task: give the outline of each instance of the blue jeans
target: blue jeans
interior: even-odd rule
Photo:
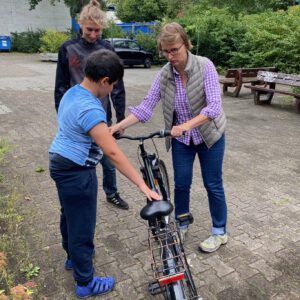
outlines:
[[[89,168],[80,166],[65,158],[56,154],[50,154],[50,161],[49,168],[51,178],[55,181],[61,206],[60,227],[62,238],[62,245],[67,254],[68,258],[72,260],[73,268],[73,275],[75,280],[79,283],[84,284],[89,282],[93,277],[94,271],[92,259],[94,248],[94,235],[96,222],[97,200],[97,193],[98,185],[95,167]]]
[[[223,135],[212,147],[208,149],[204,142],[199,145],[190,145],[188,146],[172,138],[172,154],[175,185],[174,199],[175,207],[175,217],[181,214],[188,213],[190,204],[190,190],[192,182],[193,172],[193,165],[196,154],[198,155],[201,169],[203,182],[207,192],[210,212],[212,220],[212,234],[222,234],[226,233],[227,213],[227,208],[222,179],[222,166],[225,148],[225,136]]]
[[[106,195],[110,197],[115,195],[117,193],[116,178],[116,171],[115,167],[111,162],[107,156],[103,155],[102,159],[100,161],[101,165],[102,163],[103,173],[103,189]]]

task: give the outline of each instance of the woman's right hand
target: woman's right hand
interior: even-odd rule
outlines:
[[[115,133],[120,133],[121,135],[123,134],[125,130],[121,128],[119,124],[114,124],[116,125],[111,125],[113,126],[109,127],[109,131],[111,134],[112,135]]]
[[[149,187],[144,183],[139,186],[140,191],[151,201],[154,200],[162,200],[162,196],[155,192],[150,189],[149,188]]]

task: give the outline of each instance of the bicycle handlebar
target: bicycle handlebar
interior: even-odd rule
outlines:
[[[138,140],[144,140],[154,138],[152,137],[163,138],[171,135],[171,131],[166,129],[163,129],[149,134],[147,135],[141,136],[137,136],[121,135],[117,133],[114,134],[115,139],[121,139]]]

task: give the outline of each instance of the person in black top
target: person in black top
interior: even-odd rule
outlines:
[[[60,101],[67,90],[71,87],[81,82],[84,77],[84,71],[87,59],[90,54],[96,51],[105,48],[114,51],[113,47],[106,41],[100,38],[102,31],[106,26],[106,15],[100,8],[99,3],[95,0],[91,0],[89,4],[84,7],[81,12],[79,21],[81,34],[78,38],[70,40],[64,43],[59,50],[56,74],[54,97],[55,97],[55,109],[58,111]],[[128,209],[129,205],[120,196],[117,189],[116,178],[116,170],[114,166],[106,156],[103,156],[101,162],[103,169],[103,188],[108,202],[122,209]],[[112,120],[111,101],[115,110],[117,123],[121,121],[125,118],[125,90],[123,80],[119,80],[109,95],[100,100],[107,114],[107,126],[112,125]]]

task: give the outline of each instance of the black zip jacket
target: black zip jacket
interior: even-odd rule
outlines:
[[[58,111],[59,104],[65,92],[71,87],[82,82],[84,75],[84,70],[87,57],[93,52],[105,48],[114,51],[113,47],[107,41],[99,39],[94,43],[90,43],[80,37],[68,41],[63,44],[59,50],[56,74],[54,97],[55,99],[55,109]],[[119,80],[117,84],[114,87],[110,95],[116,114],[117,123],[121,121],[125,118],[125,90],[123,80]],[[109,96],[108,96],[100,100],[107,114],[107,123],[110,127],[112,118],[111,106]]]

